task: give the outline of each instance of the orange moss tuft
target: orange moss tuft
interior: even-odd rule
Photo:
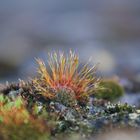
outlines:
[[[88,65],[88,63],[85,65],[79,70],[79,59],[77,55],[71,51],[70,52],[67,58],[64,54],[65,53],[58,53],[49,54],[49,58],[48,62],[50,69],[47,69],[44,62],[40,59],[37,59],[37,62],[39,66],[38,71],[40,77],[33,80],[33,82],[35,85],[36,89],[40,91],[41,94],[48,98],[55,98],[56,94],[59,93],[58,91],[65,89],[65,90],[72,91],[72,93],[74,93],[77,100],[79,100],[85,97],[88,97],[90,94],[95,92],[98,87],[99,79],[95,76],[96,68],[97,70],[97,65],[94,66],[90,68]]]

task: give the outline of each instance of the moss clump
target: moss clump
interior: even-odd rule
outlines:
[[[48,138],[47,127],[43,125],[43,120],[35,118],[29,113],[25,106],[23,101],[21,97],[18,97],[13,100],[9,99],[9,98],[2,95],[0,95],[0,139],[3,140],[42,140],[47,140]]]
[[[68,56],[63,53],[54,53],[50,54],[50,56],[48,60],[48,63],[50,67],[50,71],[45,65],[44,61],[40,60],[42,59],[37,59],[37,62],[39,66],[38,69],[39,76],[33,79],[33,83],[36,90],[46,98],[51,100],[55,98],[60,92],[58,91],[63,91],[64,88],[66,92],[65,91],[66,95],[68,93],[69,95],[69,90],[73,92],[70,93],[73,93],[76,100],[85,103],[87,98],[98,89],[98,85],[100,81],[98,77],[96,75],[96,71],[97,67],[96,65],[91,67],[87,64],[85,65],[79,70],[79,66],[80,66],[79,62],[79,58],[76,54],[71,51],[70,52]]]
[[[63,104],[64,105],[70,107],[71,106],[72,107],[76,105],[77,103],[77,101],[74,93],[72,92],[74,91],[69,90],[62,88],[64,89],[59,90],[57,95],[56,96],[56,101]]]
[[[113,101],[118,99],[124,94],[124,90],[123,89],[116,81],[112,80],[105,80],[101,81],[99,86],[103,89],[97,91],[95,95],[96,98],[100,99],[104,99],[109,101]]]

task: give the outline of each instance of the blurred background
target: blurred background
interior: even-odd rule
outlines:
[[[109,77],[116,76],[120,77],[119,82],[125,87],[126,93],[120,100],[122,102],[127,102],[130,104],[140,107],[140,0],[107,0],[103,1],[95,0],[26,0],[0,0],[0,83],[4,83],[7,81],[11,82],[12,81],[16,82],[20,78],[24,80],[35,75],[36,71],[36,63],[34,58],[40,57],[47,61],[47,53],[55,50],[68,52],[71,49],[79,54],[81,62],[84,63],[92,56],[91,63],[93,64],[100,63],[100,74],[105,77]],[[113,136],[114,140],[123,139],[131,139],[130,135],[122,135],[116,133]],[[132,139],[139,140],[139,133],[135,136],[132,135]],[[103,139],[112,139],[112,135],[107,135],[107,137],[103,137]]]
[[[107,76],[118,75],[124,78],[122,80],[123,84],[128,84],[124,77],[136,77],[140,81],[140,6],[140,0],[108,0],[104,1],[94,0],[68,0],[70,1],[62,0],[33,0],[27,1],[11,0],[0,0],[0,82],[11,81],[16,81],[20,78],[25,79],[30,76],[33,76],[36,71],[36,64],[34,58],[36,57],[47,58],[47,53],[56,50],[66,51],[67,53],[71,49],[78,53],[82,62],[86,62],[91,56],[92,58],[91,64],[100,63],[100,71],[103,76]]]

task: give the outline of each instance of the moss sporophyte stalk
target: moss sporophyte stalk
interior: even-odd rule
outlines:
[[[85,64],[82,68],[79,68],[79,58],[74,52],[70,51],[67,57],[64,53],[55,53],[49,54],[49,58],[48,62],[49,68],[46,68],[44,61],[40,59],[36,59],[37,62],[39,66],[38,70],[39,76],[39,77],[34,79],[33,82],[37,90],[39,90],[41,94],[47,98],[53,99],[56,98],[60,97],[61,99],[61,93],[64,98],[65,94],[66,94],[74,99],[74,98],[79,101],[83,101],[83,102],[92,94],[98,89],[98,85],[100,80],[95,76],[97,67],[97,65],[92,66],[94,67],[89,67],[89,63]]]

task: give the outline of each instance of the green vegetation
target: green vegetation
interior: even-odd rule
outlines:
[[[95,97],[97,97],[99,99],[104,99],[110,101],[114,101],[118,99],[122,96],[123,96],[124,92],[123,88],[115,81],[113,80],[105,80],[101,81],[99,86],[103,89],[97,91],[95,95]]]
[[[30,114],[29,113],[25,107],[24,103],[21,97],[17,97],[14,101],[10,100],[11,99],[0,94],[0,136],[1,140],[39,140],[47,140],[48,138],[49,131],[47,130],[47,126],[45,126],[43,125],[43,121],[39,119],[36,119]]]

